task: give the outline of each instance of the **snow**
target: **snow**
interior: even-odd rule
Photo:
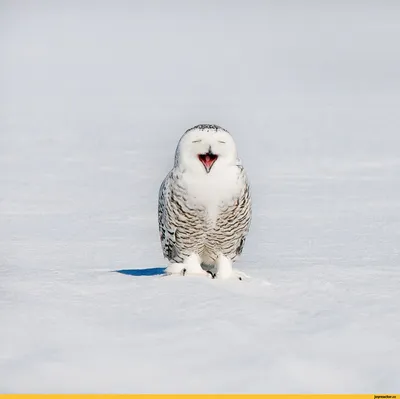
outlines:
[[[250,3],[212,2],[97,2],[29,2],[9,0],[0,5],[0,393],[19,392],[256,393],[368,393],[400,391],[400,150],[399,5],[390,1],[355,3],[256,1]],[[245,281],[161,275],[163,263],[157,228],[157,198],[159,185],[173,163],[174,149],[183,131],[199,123],[217,123],[232,132],[253,187],[254,218],[242,258],[235,266],[252,277]]]

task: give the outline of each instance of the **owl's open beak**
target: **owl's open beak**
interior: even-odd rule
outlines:
[[[217,159],[218,157],[218,155],[214,154],[210,151],[204,154],[199,154],[198,157],[199,159],[202,163],[205,168],[206,172],[209,173],[213,165]]]

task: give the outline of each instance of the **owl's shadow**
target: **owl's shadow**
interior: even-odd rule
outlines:
[[[117,270],[113,271],[115,272],[126,275],[138,277],[151,276],[165,275],[165,272],[166,268],[164,267],[154,267],[156,268],[135,269],[125,269]]]
[[[154,267],[156,268],[134,269],[128,269],[114,270],[114,273],[115,272],[126,275],[138,277],[151,276],[166,275],[166,267]],[[202,264],[202,268],[206,271],[211,272],[211,274],[216,273],[216,270],[214,266],[213,266]]]

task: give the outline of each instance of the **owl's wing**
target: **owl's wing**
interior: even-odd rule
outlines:
[[[243,168],[239,166],[240,172],[239,178],[242,189],[240,194],[233,204],[225,208],[218,219],[217,224],[218,236],[222,247],[227,255],[233,260],[235,260],[242,253],[251,222],[251,203],[250,188],[248,182],[247,177]]]
[[[246,181],[246,186],[244,194],[241,199],[241,209],[239,217],[239,230],[240,240],[238,245],[236,249],[236,253],[239,257],[241,255],[249,229],[251,221],[251,200],[248,183]]]
[[[238,247],[236,249],[236,255],[240,256],[243,250],[247,234],[247,232],[243,234],[242,235],[242,236],[239,243]]]
[[[171,216],[169,210],[170,209],[169,204],[170,198],[169,193],[170,185],[171,173],[169,173],[161,184],[159,192],[158,210],[158,214],[159,230],[162,249],[164,257],[171,261],[176,255],[176,251],[175,247],[176,243],[175,230],[171,224]]]

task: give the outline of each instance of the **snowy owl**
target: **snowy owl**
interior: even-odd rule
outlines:
[[[247,176],[238,157],[235,143],[229,132],[219,126],[202,124],[187,130],[178,143],[176,150],[174,167],[167,175],[160,187],[158,211],[159,229],[163,253],[169,264],[166,270],[168,274],[180,273],[184,275],[188,273],[211,274],[212,277],[227,278],[233,275],[232,264],[242,251],[249,228],[251,217],[251,200]]]

